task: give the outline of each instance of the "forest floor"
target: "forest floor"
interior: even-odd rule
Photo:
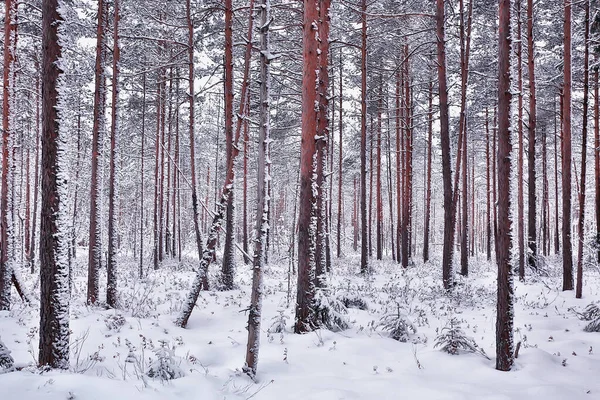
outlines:
[[[0,375],[0,396],[1,400],[68,399],[97,400],[160,399],[492,399],[600,399],[600,334],[582,331],[587,322],[579,320],[573,310],[582,311],[588,303],[600,301],[600,272],[594,265],[585,270],[584,299],[576,300],[573,292],[562,292],[560,259],[549,259],[543,275],[528,276],[524,284],[515,279],[515,343],[521,341],[519,356],[512,372],[495,371],[495,266],[480,258],[472,258],[469,278],[461,279],[450,297],[442,291],[439,259],[404,270],[391,261],[373,262],[373,274],[367,278],[357,275],[358,257],[335,260],[330,281],[330,295],[356,305],[363,302],[367,309],[349,308],[345,317],[352,325],[341,333],[322,330],[303,335],[293,334],[295,283],[288,298],[288,265],[271,266],[266,269],[261,349],[256,384],[242,373],[247,337],[246,328],[251,278],[250,269],[239,263],[237,278],[238,290],[202,292],[186,330],[173,325],[194,276],[192,261],[180,265],[167,261],[159,271],[150,271],[144,280],[136,279],[136,262],[122,260],[119,285],[121,310],[117,311],[85,306],[86,268],[82,257],[75,262],[71,311],[71,371],[40,372],[35,366],[38,342],[39,309],[22,305],[14,292],[15,304],[10,312],[0,312],[0,338],[12,352],[18,371]],[[453,320],[491,359],[476,353],[447,354],[434,346],[436,336]],[[380,322],[382,317],[401,313],[416,329],[404,343],[392,339]],[[23,276],[32,294],[38,292],[36,276]],[[148,376],[149,371],[178,378],[170,380]]]

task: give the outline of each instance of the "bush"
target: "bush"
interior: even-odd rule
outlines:
[[[435,340],[434,348],[440,347],[441,350],[453,355],[458,355],[461,351],[479,354],[489,359],[484,350],[477,345],[473,338],[467,336],[463,330],[461,329],[460,322],[457,318],[453,317],[449,320],[449,325],[445,326]]]
[[[9,350],[0,339],[0,374],[2,373],[9,372],[13,371],[14,367],[14,361]]]
[[[407,342],[410,338],[411,335],[415,334],[417,330],[413,323],[409,319],[407,314],[398,302],[397,307],[395,311],[384,314],[377,325],[384,331],[389,333],[392,339],[402,342]]]
[[[600,307],[595,303],[591,303],[586,306],[583,312],[580,313],[574,310],[573,310],[576,314],[579,319],[585,321],[590,321],[584,328],[584,332],[600,332]]]
[[[316,315],[316,321],[319,326],[323,326],[334,332],[342,331],[347,329],[351,326],[346,317],[347,309],[341,301],[336,298],[327,296],[322,290],[317,290],[315,297],[315,302],[314,311]]]
[[[181,359],[174,354],[174,349],[169,348],[168,342],[163,340],[159,341],[160,345],[154,351],[156,358],[151,364],[146,374],[152,378],[159,379],[165,381],[180,378],[184,376],[184,372],[180,367]]]

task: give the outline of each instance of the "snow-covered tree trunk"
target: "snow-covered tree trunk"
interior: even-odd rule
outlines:
[[[61,71],[59,65],[61,55],[58,34],[62,18],[59,13],[58,0],[44,0],[42,7],[43,54],[42,75],[44,80],[42,98],[42,190],[40,240],[40,304],[39,361],[40,366],[65,369],[69,368],[69,271],[67,257],[68,246],[67,237],[67,222],[61,210],[65,200],[66,190],[64,186],[65,178],[60,161],[62,154],[60,143],[64,140],[59,137],[58,95],[57,86]]]
[[[188,50],[188,75],[189,91],[188,95],[189,101],[189,129],[190,151],[191,190],[195,236],[198,250],[198,254],[201,259],[200,264],[200,268],[202,268],[202,259],[204,254],[199,223],[198,200],[196,186],[195,145],[195,139],[194,128],[195,124],[194,111],[194,31],[194,22],[192,18],[191,4],[191,0],[186,0],[186,17],[188,28]],[[208,289],[208,279],[205,273],[201,278],[202,289]]]
[[[571,185],[572,173],[571,175],[572,153],[571,133],[572,125],[571,105],[572,83],[571,69],[572,57],[572,38],[571,34],[572,16],[572,0],[564,0],[564,70],[563,102],[562,151],[562,230],[563,252],[563,290],[573,290],[573,267],[571,233],[571,211],[572,213]]]
[[[588,102],[589,104],[589,38],[590,16],[590,5],[589,0],[584,0],[585,15],[584,20],[584,60],[583,71],[584,75],[583,90],[583,110],[582,133],[581,170],[580,188],[579,195],[579,207],[578,230],[579,237],[578,244],[577,272],[576,283],[576,298],[582,298],[583,274],[583,256],[585,236],[584,224],[585,220],[585,203],[587,146]]]
[[[496,320],[496,369],[504,371],[510,370],[513,364],[513,280],[511,260],[511,250],[512,242],[511,227],[512,223],[510,212],[511,207],[510,194],[511,157],[512,149],[510,137],[510,117],[511,97],[510,56],[511,43],[510,20],[510,0],[499,0],[499,45],[498,110],[498,151],[497,155],[498,183],[498,226],[496,256],[498,269],[497,286],[498,286]]]
[[[10,132],[11,80],[11,72],[14,59],[12,44],[15,35],[16,25],[13,21],[16,5],[12,0],[5,0],[3,64],[3,92],[2,115],[2,168],[0,198],[0,310],[9,310],[11,302],[11,283],[12,271],[9,256],[9,195],[9,148]]]
[[[366,154],[367,142],[367,114],[367,19],[367,4],[366,0],[361,0],[361,137],[360,158],[361,162],[360,173],[360,202],[361,250],[360,272],[364,274],[368,272],[369,245],[367,231],[368,231],[366,190],[367,158]]]
[[[146,109],[146,74],[145,69],[142,78],[142,105],[141,138],[140,160],[141,164],[140,169],[140,212],[139,235],[140,239],[139,258],[139,278],[143,278],[143,273],[144,239],[144,195],[145,191],[144,170],[145,146],[145,131]]]
[[[527,256],[528,264],[532,269],[537,269],[537,237],[536,214],[536,170],[535,166],[536,154],[535,150],[536,136],[537,112],[537,98],[536,91],[535,70],[533,26],[533,0],[527,0],[527,36],[528,58],[529,96],[528,143],[528,252]],[[547,202],[542,201],[543,215],[545,214]],[[545,220],[541,232],[547,232],[547,226]],[[545,151],[543,157],[545,163]],[[544,195],[547,189],[544,187]],[[544,239],[543,248],[546,243]],[[547,179],[545,175],[543,179]]]
[[[89,246],[88,270],[87,299],[88,304],[94,304],[98,301],[99,291],[99,273],[101,258],[101,250],[100,197],[100,184],[99,180],[100,172],[99,167],[102,138],[105,127],[106,86],[104,69],[105,65],[105,56],[106,36],[105,29],[107,13],[107,5],[105,0],[98,0],[98,16],[96,46],[95,78],[93,124],[90,199]]]
[[[120,15],[119,0],[114,0],[113,44],[112,85],[112,112],[110,150],[110,162],[109,193],[108,236],[107,278],[107,290],[106,299],[108,307],[115,308],[117,304],[116,245],[117,247],[115,208],[116,192],[115,188],[116,184],[116,139],[118,132],[119,73],[120,52],[119,35],[119,25]]]
[[[269,199],[267,195],[267,186],[270,180],[267,167],[270,162],[270,77],[269,65],[271,57],[269,42],[269,26],[271,22],[270,9],[270,0],[261,0],[258,8],[260,63],[260,84],[259,123],[257,193],[256,236],[254,250],[252,290],[248,321],[248,341],[247,346],[245,372],[254,378],[256,374],[258,361],[260,343],[263,288],[263,270],[265,262],[266,238],[268,226],[268,219]]]
[[[233,37],[232,33],[233,17],[233,9],[232,0],[224,0],[225,14],[225,24],[224,28],[225,44],[224,69],[224,125],[225,129],[227,164],[232,157],[234,136],[233,129]],[[233,290],[235,269],[234,244],[235,239],[234,234],[234,192],[233,189],[228,197],[226,221],[225,234],[225,241],[223,257],[222,274],[222,284],[224,290]]]

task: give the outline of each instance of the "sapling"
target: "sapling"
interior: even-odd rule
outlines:
[[[458,355],[461,351],[479,354],[488,359],[489,358],[483,349],[477,345],[473,338],[467,336],[461,327],[460,321],[456,318],[452,317],[449,322],[449,324],[445,326],[435,340],[434,348],[440,347],[441,350],[453,355]]]
[[[0,339],[0,374],[7,372],[11,372],[14,368],[14,361],[11,355],[10,351]]]

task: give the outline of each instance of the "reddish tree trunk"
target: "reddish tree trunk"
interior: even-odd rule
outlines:
[[[498,267],[498,278],[496,333],[496,369],[503,371],[509,371],[513,364],[513,302],[512,269],[510,258],[512,242],[511,234],[510,199],[511,152],[512,148],[510,137],[510,107],[512,95],[510,89],[510,51],[511,45],[510,22],[510,0],[499,0],[499,57],[498,100],[498,210],[498,226],[496,256]]]
[[[8,181],[9,169],[9,160],[10,116],[11,88],[10,75],[14,58],[11,45],[16,26],[12,18],[15,12],[16,6],[12,0],[5,0],[5,7],[4,31],[3,66],[3,98],[2,121],[2,167],[0,201],[0,310],[9,310],[11,301],[10,294],[11,288],[10,284],[12,272],[9,263],[9,253],[8,198],[9,183]]]
[[[318,124],[318,108],[314,106],[319,102],[318,95],[319,90],[317,72],[319,68],[318,53],[319,49],[318,36],[318,25],[314,23],[319,20],[319,0],[304,0],[303,63],[302,98],[302,130],[300,172],[300,191],[298,225],[298,270],[295,333],[310,332],[313,328],[314,277],[315,279],[317,230],[316,223],[317,216],[316,203],[316,194],[313,188],[315,183],[313,176],[316,172],[316,139]]]
[[[43,54],[42,73],[44,78],[42,102],[42,196],[40,238],[40,321],[39,344],[39,365],[52,368],[69,369],[69,271],[66,256],[67,244],[59,222],[61,185],[63,181],[59,174],[59,119],[57,114],[58,102],[58,80],[61,73],[59,62],[61,55],[58,33],[62,19],[59,12],[58,0],[44,0],[42,4],[42,32]]]

